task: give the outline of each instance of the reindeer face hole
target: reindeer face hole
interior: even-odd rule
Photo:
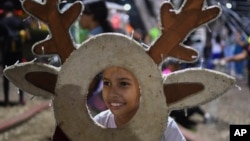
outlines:
[[[115,121],[118,127],[123,125],[133,118],[133,117],[136,113],[139,107],[140,103],[140,95],[141,97],[138,80],[136,78],[131,72],[124,68],[120,67],[111,67],[106,69],[102,72],[97,75],[96,76],[92,82],[89,88],[89,93],[87,97],[87,103],[92,117],[96,116],[99,112],[106,110],[108,110],[104,112],[110,112],[116,117],[123,118],[123,121],[127,121],[124,123],[120,123],[119,121]],[[106,127],[109,128],[116,128],[112,126],[113,127]],[[107,125],[106,122],[105,125]]]

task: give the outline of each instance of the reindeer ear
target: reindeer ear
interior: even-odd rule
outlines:
[[[54,91],[57,79],[58,72],[58,68],[54,67],[53,66],[40,63],[29,62],[27,63],[22,63],[14,65],[11,66],[4,69],[4,75],[14,84],[19,88],[31,94],[31,95],[47,97],[53,97],[54,95]]]
[[[167,76],[167,77],[164,81],[164,91],[166,96],[167,104],[171,110],[182,109],[195,106],[202,104],[203,104],[216,98],[227,91],[230,88],[235,84],[235,79],[232,77],[223,73],[211,70],[205,69],[195,68],[191,68],[193,69],[188,69],[174,72]]]

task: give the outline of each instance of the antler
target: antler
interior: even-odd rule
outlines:
[[[63,13],[60,13],[58,9],[58,1],[60,0],[50,0],[49,2],[45,1],[45,4],[41,4],[36,2],[32,0],[24,0],[22,3],[23,8],[30,14],[48,24],[52,37],[51,36],[48,38],[33,45],[33,53],[36,54],[40,55],[49,54],[59,54],[62,63],[66,62],[65,61],[73,50],[74,50],[74,46],[70,37],[69,30],[70,25],[72,24],[80,13],[82,9],[82,5],[79,1],[74,3],[68,10]]]
[[[166,2],[162,4],[161,11],[162,35],[158,39],[151,47],[148,53],[153,59],[159,65],[163,59],[169,56],[175,57],[181,60],[191,62],[197,60],[198,53],[193,49],[189,47],[184,45],[181,43],[190,32],[199,26],[212,20],[219,16],[221,10],[219,7],[213,6],[208,7],[204,10],[202,7],[204,0],[186,0],[182,6],[181,12],[176,12],[170,2]]]

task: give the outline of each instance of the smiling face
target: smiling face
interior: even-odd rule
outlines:
[[[114,115],[116,123],[118,127],[126,123],[133,117],[137,110],[139,106],[140,100],[140,94],[139,85],[137,80],[132,73],[125,69],[120,67],[112,67],[105,70],[103,74],[103,98],[106,105],[111,111]]]

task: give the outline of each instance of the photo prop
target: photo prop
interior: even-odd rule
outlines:
[[[73,42],[70,37],[69,30],[70,26],[82,11],[82,3],[78,1],[72,4],[73,5],[62,14],[58,8],[59,0],[48,0],[42,3],[32,0],[22,0],[22,6],[27,13],[44,22],[48,25],[50,32],[50,36],[44,40],[36,43],[33,47],[34,54],[38,55],[59,54],[62,65],[58,68],[44,63],[30,62],[21,63],[6,67],[4,71],[5,76],[18,87],[34,96],[41,96],[51,98],[53,102],[53,106],[56,123],[55,130],[52,141],[115,141],[119,140],[124,141],[130,140],[135,141],[145,141],[160,140],[167,122],[167,118],[170,111],[176,109],[183,109],[199,105],[212,100],[224,93],[235,84],[235,79],[223,73],[202,68],[192,68],[174,72],[163,78],[159,67],[160,63],[167,57],[173,57],[185,62],[195,62],[198,58],[198,53],[190,47],[188,47],[182,43],[189,34],[201,25],[205,24],[214,20],[220,15],[221,9],[216,6],[210,6],[203,8],[204,0],[186,0],[178,11],[172,10],[174,9],[170,2],[164,2],[161,7],[160,14],[161,14],[162,34],[154,44],[147,51],[137,42],[128,36],[116,33],[106,33],[95,36],[85,41],[79,49],[75,50]],[[140,87],[142,98],[139,109],[134,117],[123,127],[115,129],[105,128],[101,127],[94,122],[88,110],[86,99],[89,87],[94,77],[105,69],[113,66],[117,66],[125,68],[130,71],[137,77]]]

